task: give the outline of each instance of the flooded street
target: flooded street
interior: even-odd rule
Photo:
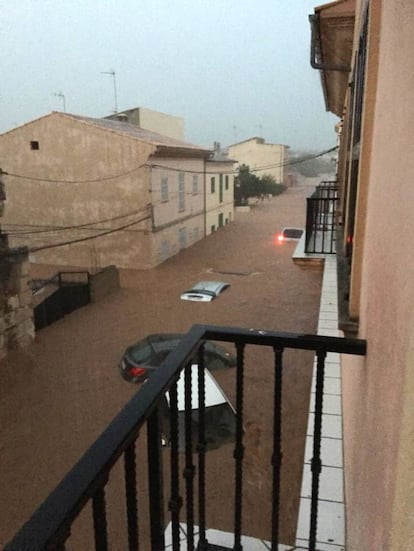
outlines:
[[[118,362],[126,346],[150,333],[187,331],[194,323],[238,326],[247,328],[316,333],[322,272],[300,269],[290,259],[296,243],[275,244],[274,235],[284,226],[304,227],[306,207],[305,198],[312,189],[302,186],[290,189],[281,196],[260,203],[248,213],[236,212],[234,222],[150,271],[121,271],[121,290],[99,302],[83,308],[39,332],[33,345],[24,351],[16,351],[0,364],[0,545],[5,544],[136,391],[137,387],[124,381],[118,371]],[[246,354],[245,415],[246,443],[244,508],[245,514],[244,533],[269,539],[270,523],[263,513],[269,506],[268,482],[264,482],[270,471],[272,386],[271,351],[250,347]],[[313,355],[296,352],[287,354],[284,376],[284,473],[286,477],[282,490],[282,501],[290,497],[286,507],[286,534],[294,532],[294,513],[299,496]],[[220,484],[213,483],[227,469],[232,472],[232,447],[228,445],[208,455],[208,477],[207,516],[210,527],[230,530],[233,520],[227,500],[232,497],[232,478]],[[230,288],[211,304],[180,301],[179,294],[201,279],[221,280],[230,283]],[[111,534],[126,531],[121,521],[124,505],[119,506],[109,490],[108,513]],[[234,371],[213,373],[231,400],[234,396]],[[85,538],[76,540],[75,528],[68,549],[89,551]],[[125,549],[120,535],[111,550]],[[142,496],[146,491],[146,481],[138,483]],[[139,443],[138,462],[146,460]],[[89,514],[88,509],[79,519],[79,526]],[[116,470],[114,480],[121,477]]]

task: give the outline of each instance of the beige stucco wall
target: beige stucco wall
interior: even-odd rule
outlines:
[[[359,337],[367,339],[368,353],[365,360],[343,359],[343,387],[348,551],[399,551],[414,548],[414,262],[412,255],[414,188],[411,184],[414,178],[414,159],[412,155],[414,108],[412,93],[414,89],[414,36],[412,32],[414,21],[414,6],[410,0],[378,3],[382,10],[379,37],[377,92],[373,117],[370,166],[367,176],[364,246],[362,252],[359,315]]]
[[[139,108],[139,126],[145,129],[153,131],[163,135],[171,137],[180,140],[184,140],[184,118],[174,116],[156,111],[146,108]]]
[[[155,147],[109,131],[104,131],[90,124],[84,124],[58,113],[54,113],[0,136],[0,165],[9,173],[50,180],[45,182],[19,178],[10,175],[5,177],[7,196],[4,223],[9,230],[11,245],[27,245],[31,248],[82,238],[132,223],[148,214],[148,167],[142,166]],[[150,265],[150,253],[148,241],[143,232],[151,227],[147,220],[116,233],[80,243],[30,253],[31,262],[90,267],[114,264],[120,267],[146,267]],[[27,234],[23,237],[13,236],[13,228],[21,229],[21,225],[27,225],[26,229],[38,230],[35,226],[77,226],[98,221],[103,221],[93,226],[95,230],[83,229]],[[30,144],[34,140],[39,141],[39,150],[31,150]],[[60,183],[53,180],[77,181],[98,180],[81,183]]]
[[[160,264],[168,258],[178,253],[183,249],[195,244],[198,241],[204,237],[204,213],[203,213],[179,220],[176,224],[167,226],[163,229],[152,234],[152,261],[154,266]]]
[[[180,140],[184,140],[184,120],[183,118],[141,107],[130,109],[104,117],[108,119],[123,121],[136,125],[144,129],[159,133],[159,134]]]
[[[223,221],[223,226],[230,223],[234,220],[234,178],[233,163],[227,163],[211,161],[207,161],[206,166],[206,235],[212,233],[213,225],[215,232],[219,227],[220,216]],[[215,191],[212,194],[211,179],[214,178],[215,185],[214,186]],[[220,185],[222,185],[222,201],[220,201]],[[228,187],[226,190],[226,180],[228,183]]]
[[[228,151],[229,158],[236,160],[240,165],[244,164],[250,167],[259,178],[267,174],[274,177],[277,183],[285,183],[285,172],[283,164],[287,161],[287,146],[276,144],[260,143],[264,141],[260,138],[252,138],[252,139],[229,146]],[[261,167],[269,167],[259,170],[256,169]]]
[[[152,238],[152,262],[156,265],[183,249],[193,244],[204,237],[204,159],[153,158],[149,161],[152,165],[151,172],[151,200],[154,224]],[[184,209],[180,209],[179,198],[179,183],[180,173],[184,179]],[[162,194],[162,184],[163,180],[167,182],[168,190],[167,200]],[[194,178],[198,184],[194,187]]]

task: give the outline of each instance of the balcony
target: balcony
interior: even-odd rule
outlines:
[[[283,466],[290,458],[283,456],[283,439],[289,435],[283,434],[283,374],[290,364],[284,360],[289,351],[307,350],[314,353],[316,370],[313,411],[313,434],[307,548],[317,550],[319,489],[322,468],[321,449],[325,375],[330,356],[338,354],[366,354],[365,341],[330,336],[308,335],[200,325],[195,325],[157,371],[123,409],[5,548],[9,551],[72,550],[71,534],[86,527],[93,533],[94,547],[100,551],[111,549],[149,549],[159,551],[167,548],[165,530],[168,524],[171,528],[171,549],[182,549],[182,522],[186,523],[186,548],[202,550],[243,549],[244,515],[243,488],[245,484],[243,465],[246,448],[244,427],[245,369],[245,353],[252,346],[268,347],[272,360],[268,367],[274,372],[272,411],[262,412],[273,419],[273,434],[268,461],[271,466],[269,480],[266,481],[270,496],[270,511],[263,511],[268,517],[270,549],[287,549],[279,545],[283,528],[282,500]],[[231,547],[209,543],[211,509],[207,507],[206,494],[208,487],[208,456],[206,452],[205,415],[205,385],[203,344],[206,339],[234,343],[237,354],[237,366],[234,374],[236,422],[234,443],[230,445],[233,452],[231,472],[222,472],[222,479],[232,479],[232,512]],[[185,373],[184,454],[179,451],[179,436],[177,381],[183,369]],[[170,399],[169,448],[162,448],[165,431],[161,423],[160,411],[167,391]],[[198,426],[195,434],[192,402],[195,393],[192,387],[191,364],[198,363]],[[111,539],[114,509],[107,507],[107,498],[116,496],[116,513],[123,518],[118,523],[115,539]],[[148,485],[144,500],[138,498],[137,486]],[[146,447],[146,457],[142,456],[142,446]],[[214,480],[214,485],[220,485],[221,480]]]
[[[335,254],[336,250],[336,212],[338,200],[338,188],[335,181],[322,181],[316,188],[313,194],[307,200],[306,228],[305,243],[305,253],[310,254]]]

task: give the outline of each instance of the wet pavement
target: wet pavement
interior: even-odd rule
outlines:
[[[227,325],[261,329],[316,333],[321,281],[321,271],[306,271],[294,265],[291,258],[296,243],[275,244],[274,236],[284,226],[305,226],[305,197],[313,190],[304,186],[289,189],[284,195],[260,203],[249,213],[236,213],[234,222],[151,271],[122,271],[121,290],[98,303],[84,307],[38,333],[34,344],[25,350],[13,352],[0,365],[0,545],[5,544],[135,392],[137,388],[120,378],[117,365],[125,347],[150,333],[161,332],[186,332],[194,323]],[[270,471],[272,382],[270,351],[252,347],[246,351],[245,437],[246,441],[244,511],[244,534],[269,539],[270,523],[264,512],[270,508],[269,476]],[[312,364],[312,356],[305,352],[287,353],[284,380],[284,433],[285,481],[282,489],[285,541],[295,532],[295,514],[299,499]],[[209,454],[208,494],[207,499],[208,519],[210,527],[232,531],[232,479],[222,480],[225,469],[233,470],[232,447],[228,445]],[[231,287],[212,303],[193,303],[179,300],[179,293],[201,279],[219,279],[230,283]],[[124,510],[117,497],[120,490],[108,488],[108,506],[109,528],[116,542],[110,549],[123,551]],[[76,531],[84,532],[90,513],[87,509],[75,525],[68,549],[84,551],[93,548],[87,536],[77,538]],[[232,371],[214,373],[230,399],[234,398],[234,376]],[[115,469],[113,479],[122,486],[120,469]],[[146,459],[138,444],[138,465]],[[147,492],[144,479],[139,485],[140,496]]]

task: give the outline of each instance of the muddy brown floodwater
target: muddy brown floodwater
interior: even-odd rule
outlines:
[[[37,333],[35,344],[25,350],[12,352],[0,365],[0,545],[4,545],[138,389],[120,378],[117,365],[126,346],[152,332],[185,332],[195,323],[310,333],[316,332],[322,272],[303,270],[292,263],[291,256],[296,243],[275,244],[274,236],[284,225],[305,226],[305,197],[312,189],[303,183],[278,197],[260,203],[248,213],[235,213],[235,221],[151,271],[122,271],[121,290],[98,303],[85,307]],[[252,346],[246,348],[244,424],[246,450],[244,464],[243,534],[270,539],[270,510],[273,386],[272,355],[270,350]],[[282,540],[288,543],[294,537],[303,459],[313,355],[301,352],[286,352],[283,397]],[[233,531],[234,463],[232,445],[207,453],[207,527]],[[121,467],[116,466],[106,492],[111,550],[122,551],[127,548],[125,541],[125,517]],[[216,301],[204,304],[180,301],[178,294],[200,279],[220,279],[232,285]],[[144,432],[137,446],[140,530],[144,545],[148,533],[145,495],[147,491],[145,437]],[[86,551],[93,548],[90,532],[90,510],[89,505],[74,524],[67,549]],[[233,369],[214,373],[227,396],[234,401],[235,381]],[[168,466],[165,460],[165,481],[168,488]]]

